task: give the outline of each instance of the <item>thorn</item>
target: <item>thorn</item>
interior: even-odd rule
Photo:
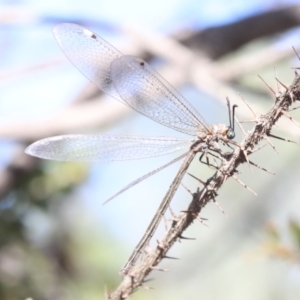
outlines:
[[[289,95],[292,102],[292,103],[295,102],[294,96],[292,92],[291,91],[290,89],[289,91]]]
[[[154,290],[154,288],[149,286],[146,286],[142,284],[141,286],[145,289],[148,290]],[[123,297],[124,297],[124,296],[123,295]],[[127,295],[127,297],[128,297],[128,296]]]
[[[181,235],[178,237],[183,240],[196,240],[196,238],[191,238],[185,237]]]
[[[257,116],[253,109],[251,107],[246,101],[243,96],[239,93],[239,94],[241,98],[252,113],[253,114],[256,119],[257,117]]]
[[[277,119],[279,114],[281,113],[281,108],[279,108],[281,107],[277,108],[276,113],[274,117],[274,119]],[[276,125],[275,123],[274,125]]]
[[[144,283],[151,282],[155,279],[151,278],[146,278],[148,279],[143,279],[143,281],[142,282]]]
[[[151,266],[153,267],[149,267],[153,270],[164,272],[169,272],[169,270],[167,269],[159,268],[155,266]]]
[[[193,196],[193,194],[190,189],[188,189],[181,181],[181,184],[186,191]]]
[[[276,175],[276,174],[272,172],[267,170],[267,169],[264,168],[259,166],[259,165],[256,164],[251,161],[249,161],[251,165],[252,165],[268,173],[272,175]]]
[[[271,142],[267,135],[264,136],[264,137],[273,149],[279,156],[279,153]]]
[[[245,149],[242,149],[244,156],[246,160],[251,171],[252,172],[253,172],[253,168],[252,170],[250,163],[249,162],[248,156]]]
[[[228,174],[226,174],[224,175],[224,179],[222,183],[223,184],[228,178]],[[232,171],[235,172],[237,170]]]
[[[239,175],[244,173],[238,170],[236,168],[233,172],[234,173]],[[228,178],[228,175],[225,176],[227,176],[226,179]]]
[[[297,107],[296,107],[292,109],[288,110],[289,112],[295,110],[296,110],[300,108],[300,106],[299,106]]]
[[[293,143],[298,144],[300,143],[298,142],[293,141],[286,139],[282,138],[278,136],[276,136],[274,135],[269,133],[268,135],[271,137],[284,141]]]
[[[205,223],[204,223],[200,217],[196,217],[197,220],[199,221],[200,218],[200,223],[205,226],[209,228],[211,227],[207,224]]]
[[[245,137],[246,134],[244,130],[241,125],[236,116],[234,118],[242,132]]]
[[[296,54],[297,57],[300,62],[300,58],[299,55],[293,45],[292,47],[293,49],[295,54]]]
[[[204,196],[206,193],[207,192],[208,192],[207,186],[204,186],[204,187],[201,192],[200,191],[197,195],[199,203],[201,204]]]
[[[300,128],[300,126],[297,122],[296,123],[293,119],[286,111],[282,110],[280,111],[289,119],[298,127]]]
[[[171,259],[178,260],[180,259],[176,257],[172,257],[170,256],[164,255],[163,258],[166,259]]]
[[[221,211],[227,218],[228,216],[217,201],[216,201],[214,197],[212,201],[214,202],[214,203]]]
[[[207,227],[208,227],[210,226],[203,222],[205,221],[209,220],[208,219],[200,217],[201,216],[197,215],[196,218],[200,223]]]
[[[264,146],[258,147],[255,149],[250,150],[252,154],[260,150],[265,147],[266,147],[267,144],[262,145]],[[248,151],[249,151],[249,150],[248,149]]]
[[[191,194],[194,198],[194,195],[190,189],[182,182],[181,183],[181,184],[189,194]],[[199,191],[199,188],[197,188],[197,191]]]
[[[204,223],[202,218],[198,216],[199,215],[190,211],[181,211],[182,213],[191,214],[194,218],[195,219],[199,221],[199,222],[207,227],[210,227],[205,223]]]
[[[198,181],[202,184],[204,185],[207,183],[203,182],[203,181],[192,174],[191,173],[187,173],[187,174]]]
[[[275,78],[277,81],[278,82],[285,88],[286,92],[289,92],[290,91],[288,87],[284,84],[276,77]]]
[[[265,84],[271,91],[275,96],[277,99],[277,94],[275,92],[265,81],[260,75],[256,75],[264,82],[262,83],[266,83]]]
[[[231,175],[232,179],[233,178],[244,187],[251,192],[256,196],[258,195],[251,189],[240,180],[234,175]]]
[[[240,123],[256,123],[257,122],[256,119],[252,119],[254,120],[248,120],[240,121]]]

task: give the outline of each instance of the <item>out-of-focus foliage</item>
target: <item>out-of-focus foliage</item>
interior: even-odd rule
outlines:
[[[261,247],[262,251],[266,257],[272,258],[276,257],[280,259],[288,261],[293,264],[300,264],[300,228],[299,223],[291,219],[287,225],[288,227],[288,234],[283,237],[278,230],[274,224],[268,223],[266,227],[266,231],[268,235],[268,237],[264,242]],[[284,239],[288,238],[290,243],[287,243]]]
[[[84,209],[80,209],[80,204],[67,196],[73,193],[73,188],[87,176],[87,170],[86,166],[70,163],[58,163],[54,164],[44,163],[36,171],[1,201],[0,222],[0,299],[24,299],[29,296],[35,299],[92,299],[98,294],[100,298],[104,293],[103,289],[105,285],[115,285],[114,263],[119,247],[110,239],[108,234],[103,230],[93,227],[93,222],[89,220]],[[115,248],[115,252],[110,250]]]

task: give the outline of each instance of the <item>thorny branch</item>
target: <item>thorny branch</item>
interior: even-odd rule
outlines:
[[[218,191],[223,184],[229,177],[234,176],[236,170],[239,165],[248,161],[248,156],[255,151],[255,147],[263,138],[267,140],[273,126],[278,120],[289,108],[295,101],[300,100],[300,77],[296,72],[295,78],[291,86],[283,93],[277,95],[275,103],[266,114],[256,117],[256,124],[253,130],[245,135],[244,139],[234,151],[222,157],[222,162],[220,167],[211,178],[209,178],[202,189],[193,194],[193,198],[187,209],[174,219],[170,227],[154,249],[145,253],[139,265],[132,269],[128,275],[124,276],[123,280],[117,289],[112,293],[106,296],[109,300],[124,299],[128,297],[135,291],[144,284],[146,278],[152,270],[157,270],[157,266],[163,258],[168,258],[167,253],[175,242],[181,238],[184,230],[188,228],[198,216],[202,210],[209,202],[214,201]]]

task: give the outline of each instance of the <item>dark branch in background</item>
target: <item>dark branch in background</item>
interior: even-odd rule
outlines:
[[[197,33],[193,34],[189,37],[181,40],[182,43],[193,50],[202,52],[208,57],[215,60],[224,55],[235,50],[253,40],[282,32],[300,25],[300,5],[290,6],[290,7],[273,10],[246,18],[236,22],[216,27],[211,27]]]
[[[156,266],[160,263],[162,259],[167,257],[167,253],[174,243],[182,238],[183,231],[190,226],[195,219],[199,219],[199,215],[204,207],[210,202],[214,201],[218,191],[228,178],[235,176],[236,169],[239,165],[248,161],[248,156],[255,151],[255,146],[264,139],[268,139],[270,133],[273,126],[278,120],[289,108],[296,100],[300,100],[300,76],[296,74],[294,81],[290,87],[284,93],[277,97],[274,105],[267,113],[256,118],[256,124],[253,130],[245,136],[243,140],[235,150],[222,158],[222,163],[220,167],[212,177],[207,181],[202,189],[194,193],[192,201],[186,211],[175,218],[174,219],[171,226],[164,236],[159,242],[155,249],[146,253],[138,266],[134,268],[124,277],[122,282],[116,290],[111,294],[106,299],[117,300],[125,299],[137,289],[143,285],[149,273],[153,270],[158,270]]]
[[[23,180],[29,176],[36,167],[38,162],[35,158],[29,157],[28,155],[24,155],[23,151],[14,156],[13,160],[8,167],[0,172],[0,201],[11,191],[17,186],[21,184]]]
[[[192,50],[200,51],[206,56],[215,60],[224,55],[237,49],[247,43],[255,39],[279,33],[292,28],[296,27],[300,25],[300,5],[286,6],[282,6],[276,9],[269,10],[263,13],[257,14],[229,24],[207,28],[203,30],[192,33],[187,37],[185,35],[178,39],[180,42]],[[56,24],[66,22],[80,24],[87,28],[93,26],[106,30],[119,30],[115,26],[96,20],[97,21],[91,20],[87,22],[80,19],[68,19],[48,18],[44,21]],[[144,60],[147,56],[141,56]],[[177,39],[175,34],[175,39]]]

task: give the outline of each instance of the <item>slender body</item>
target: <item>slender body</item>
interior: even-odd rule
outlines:
[[[28,154],[42,158],[65,161],[102,161],[125,160],[150,157],[168,154],[183,149],[189,148],[189,151],[157,169],[132,182],[105,202],[112,199],[129,188],[175,162],[185,158],[176,176],[158,209],[145,234],[134,250],[128,261],[122,270],[126,274],[134,264],[145,247],[149,242],[171,201],[186,171],[197,152],[209,149],[220,153],[218,146],[218,140],[227,143],[234,138],[234,105],[232,120],[229,99],[227,102],[229,111],[230,127],[223,124],[215,125],[208,125],[203,118],[182,95],[144,61],[134,56],[124,55],[103,39],[87,29],[75,24],[63,23],[55,27],[53,31],[56,39],[62,50],[68,58],[83,74],[103,91],[117,100],[130,107],[149,118],[161,124],[194,137],[194,139],[180,139],[169,137],[110,136],[104,135],[65,135],[47,138],[34,143],[25,150]]]
[[[130,269],[135,263],[141,254],[141,253],[150,241],[156,230],[168,207],[184,176],[189,166],[197,153],[196,151],[191,150],[187,155],[182,163],[182,164],[173,181],[170,186],[159,207],[156,213],[142,238],[135,248],[133,252],[124,266],[121,271],[122,274],[127,274]]]

